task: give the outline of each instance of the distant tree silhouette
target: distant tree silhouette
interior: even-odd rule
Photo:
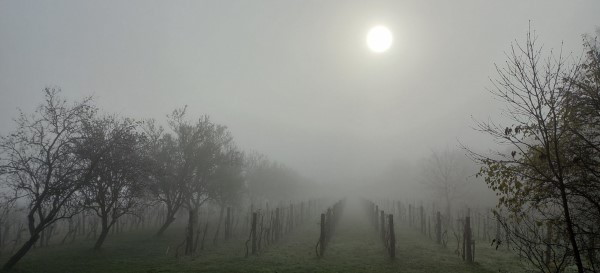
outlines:
[[[440,151],[434,151],[424,160],[422,167],[422,178],[421,182],[432,190],[443,200],[445,208],[445,219],[450,220],[452,217],[451,213],[454,201],[464,193],[468,183],[467,176],[468,158],[458,150],[451,150],[448,148]]]
[[[292,200],[305,195],[312,190],[313,183],[290,168],[282,164],[268,160],[266,156],[253,154],[247,157],[245,165],[246,171],[246,179],[249,195],[252,203],[259,203],[266,201],[273,203],[286,200]]]

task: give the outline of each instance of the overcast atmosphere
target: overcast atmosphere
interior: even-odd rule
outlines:
[[[402,219],[401,197],[433,213],[438,209],[449,223],[465,211],[452,212],[460,207],[484,211],[510,198],[496,200],[498,185],[505,182],[495,167],[522,166],[531,153],[544,161],[549,152],[536,153],[537,141],[552,141],[529,131],[541,128],[529,123],[537,117],[510,117],[515,90],[505,83],[495,66],[510,68],[516,58],[528,58],[527,51],[513,57],[510,46],[529,45],[528,34],[535,39],[531,56],[541,47],[540,60],[563,53],[565,64],[556,74],[562,85],[551,90],[566,101],[561,106],[551,105],[554,99],[538,102],[549,109],[584,109],[584,102],[575,107],[565,85],[588,90],[575,82],[598,72],[593,68],[600,32],[600,1],[519,1],[279,1],[24,1],[0,0],[0,136],[8,136],[22,125],[16,121],[20,111],[31,113],[51,95],[76,103],[89,96],[101,113],[141,120],[153,119],[179,140],[184,139],[167,116],[187,105],[185,119],[195,121],[206,114],[216,126],[225,126],[233,141],[224,140],[217,145],[231,162],[245,162],[220,173],[244,181],[238,192],[246,194],[229,203],[203,192],[183,198],[179,206],[191,216],[181,215],[173,224],[178,228],[187,227],[193,239],[193,215],[198,215],[202,226],[202,204],[208,199],[207,219],[216,218],[220,209],[215,245],[226,205],[252,214],[256,203],[265,205],[269,216],[269,203],[298,201],[317,211],[346,204],[342,194],[365,198],[391,213]],[[10,164],[14,145],[8,137],[0,140],[0,176],[16,175],[22,170]],[[271,195],[253,193],[252,179],[268,181],[272,174],[276,182],[286,177],[293,192],[282,186]],[[360,218],[361,205],[355,200],[349,203],[347,224]],[[282,166],[258,173],[258,156]],[[586,260],[565,254],[573,269],[583,270]],[[157,211],[157,223],[164,222],[159,235],[171,224],[170,206],[165,217]],[[570,253],[578,237],[574,230],[565,241],[564,253]],[[453,180],[462,181],[440,191],[439,181]],[[509,160],[485,161],[487,155],[508,156]],[[65,221],[59,217],[41,225],[45,228]],[[498,229],[511,226],[496,214]],[[7,186],[16,194],[29,186]],[[579,150],[568,158],[584,161]],[[564,197],[561,209],[570,219]],[[156,134],[156,139],[170,140],[170,136]],[[58,93],[44,92],[44,88],[62,90]],[[77,157],[92,163],[94,156]],[[576,124],[587,126],[592,117]],[[150,153],[147,142],[139,149]],[[554,185],[562,185],[564,177],[560,176]],[[523,196],[509,194],[511,198],[526,200]],[[70,223],[63,243],[72,232]],[[585,210],[583,203],[576,203],[575,208]],[[24,201],[15,197],[17,208]],[[72,194],[78,195],[81,189],[73,188]],[[564,122],[575,120],[565,114]],[[485,127],[499,122],[499,128]],[[88,206],[73,211],[89,211]],[[511,211],[513,202],[504,207]]]
[[[162,118],[176,108],[187,104],[194,115],[206,114],[230,128],[241,148],[259,151],[318,181],[349,179],[373,175],[394,160],[412,160],[436,148],[458,145],[458,140],[475,145],[481,141],[473,130],[471,116],[485,119],[500,108],[485,90],[494,71],[494,63],[504,63],[504,53],[515,39],[524,40],[530,21],[546,48],[559,48],[564,41],[563,50],[582,56],[581,34],[593,33],[598,24],[599,1],[450,1],[326,1],[181,1],[176,4],[158,1],[93,2],[71,1],[1,1],[0,6],[0,93],[0,132],[7,132],[18,108],[33,109],[45,86],[58,86],[71,99],[92,95],[105,110],[138,117]],[[385,23],[393,32],[395,42],[387,53],[379,55],[368,50],[365,37],[370,27]]]

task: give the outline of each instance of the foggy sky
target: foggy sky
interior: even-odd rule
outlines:
[[[578,57],[582,54],[581,35],[594,32],[600,24],[600,1],[280,1],[12,1],[0,0],[0,135],[12,129],[18,106],[29,112],[42,101],[42,89],[47,86],[59,86],[70,100],[93,95],[101,109],[134,117],[164,119],[174,108],[188,105],[192,118],[208,113],[214,121],[228,125],[241,149],[261,152],[318,181],[364,180],[397,162],[411,162],[428,154],[431,149],[456,146],[458,141],[482,148],[490,142],[471,129],[473,116],[481,120],[497,116],[499,107],[485,89],[494,75],[494,63],[502,64],[512,41],[524,39],[530,21],[546,48],[558,48],[564,40],[564,50]],[[385,54],[374,54],[366,48],[365,37],[368,29],[377,24],[387,25],[395,35],[393,47]]]

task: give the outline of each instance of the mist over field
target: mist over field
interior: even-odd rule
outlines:
[[[6,272],[448,272],[600,272],[600,79],[599,22],[600,2],[594,1],[300,1],[7,1],[0,2],[0,262]]]

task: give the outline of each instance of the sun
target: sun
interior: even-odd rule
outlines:
[[[393,37],[391,31],[386,27],[382,25],[378,25],[370,29],[368,33],[366,38],[367,44],[370,50],[376,53],[383,53],[391,47],[393,41]]]

